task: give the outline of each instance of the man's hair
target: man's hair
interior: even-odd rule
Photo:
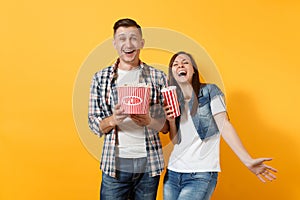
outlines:
[[[119,27],[136,27],[139,31],[142,36],[142,32],[141,27],[140,25],[136,23],[137,22],[133,20],[128,18],[123,18],[125,19],[121,19],[116,22],[115,23],[113,27],[114,32],[114,36],[116,32]]]

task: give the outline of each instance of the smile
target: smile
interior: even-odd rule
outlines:
[[[135,52],[135,50],[124,50],[123,52],[126,54],[131,54]]]
[[[182,77],[187,75],[187,72],[185,71],[179,71],[178,74],[179,77]]]

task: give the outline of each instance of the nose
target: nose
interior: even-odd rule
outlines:
[[[130,39],[128,38],[127,37],[126,42],[125,44],[127,48],[129,48],[133,46],[133,45]]]
[[[179,63],[178,66],[178,68],[183,68],[184,67],[182,63]]]

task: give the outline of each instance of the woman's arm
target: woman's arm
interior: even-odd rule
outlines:
[[[253,159],[249,154],[243,145],[239,137],[231,123],[229,121],[226,112],[222,112],[215,115],[214,114],[214,118],[216,122],[220,132],[221,133],[224,140],[238,157],[245,166],[253,173],[263,182],[265,182],[265,179],[271,181],[275,179],[276,179],[276,176],[272,173],[278,171],[274,168],[270,166],[264,164],[265,161],[270,161],[273,159],[271,158],[261,158]]]
[[[171,109],[170,111],[170,106],[166,106],[164,107],[165,115],[167,120],[165,124],[163,130],[164,128],[164,132],[167,127],[169,131],[169,137],[173,144],[178,144],[178,131],[176,125],[174,115],[174,113]]]

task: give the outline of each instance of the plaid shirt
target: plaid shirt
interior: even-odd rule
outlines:
[[[100,167],[102,171],[112,177],[116,177],[116,162],[115,164],[116,145],[118,140],[117,133],[117,128],[112,129],[109,133],[105,134],[101,132],[99,125],[101,120],[112,115],[114,107],[118,103],[116,86],[117,72],[117,67],[119,62],[119,58],[115,64],[104,69],[96,73],[93,78],[90,88],[88,123],[91,130],[100,137],[105,136]],[[151,85],[150,100],[150,114],[152,118],[164,117],[163,106],[163,96],[160,92],[162,88],[166,86],[167,82],[165,73],[161,71],[149,66],[144,63],[140,62],[139,68],[141,69],[141,74],[139,80],[142,83],[146,83]],[[149,172],[149,176],[153,176],[160,175],[164,167],[164,162],[162,150],[162,147],[159,136],[158,131],[147,127],[144,127],[148,166],[147,171]]]

